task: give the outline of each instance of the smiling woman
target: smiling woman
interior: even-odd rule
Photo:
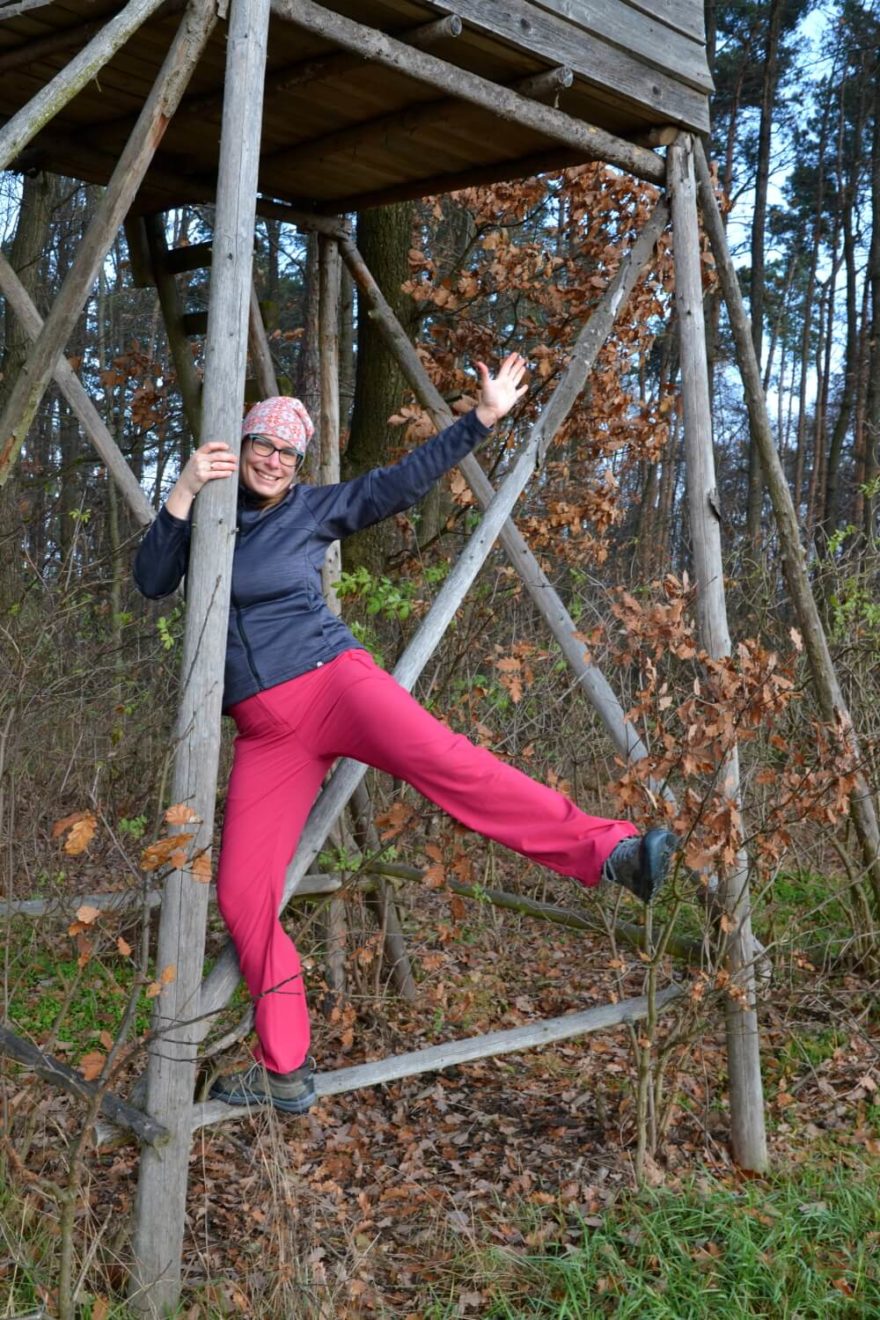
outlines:
[[[237,533],[233,562],[223,707],[238,726],[217,880],[218,905],[229,928],[254,1005],[259,1045],[252,1068],[216,1083],[213,1094],[231,1104],[270,1104],[286,1112],[303,1113],[315,1101],[309,1025],[299,954],[278,919],[285,872],[322,781],[337,757],[351,757],[405,780],[461,823],[588,887],[612,880],[650,903],[665,877],[677,839],[663,828],[640,835],[630,822],[589,817],[571,801],[479,748],[424,710],[394,678],[379,667],[321,596],[321,570],[329,544],[416,504],[439,478],[474,448],[525,392],[525,361],[516,353],[507,356],[494,379],[481,363],[479,405],[393,466],[373,470],[351,481],[316,487],[296,483],[296,472],[314,428],[299,400],[272,397],[255,406],[244,420]],[[229,445],[215,440],[193,454],[138,551],[134,576],[143,593],[156,598],[175,589],[188,566],[192,501],[206,482],[231,476],[238,466]]]

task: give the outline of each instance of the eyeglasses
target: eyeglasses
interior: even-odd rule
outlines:
[[[281,464],[287,468],[296,468],[302,457],[295,448],[276,446],[268,437],[260,435],[250,435],[245,438],[251,443],[254,453],[265,458],[271,457],[273,452],[278,454]]]

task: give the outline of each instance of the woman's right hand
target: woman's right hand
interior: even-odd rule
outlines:
[[[238,460],[228,444],[221,441],[209,441],[199,447],[189,458],[167,500],[166,507],[171,514],[182,519],[188,518],[193,501],[203,486],[210,481],[230,477],[238,470]]]
[[[238,460],[227,443],[219,441],[211,441],[200,446],[190,457],[180,475],[178,482],[194,498],[208,481],[231,476],[237,470]]]

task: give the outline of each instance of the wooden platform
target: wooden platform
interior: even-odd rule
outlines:
[[[278,0],[271,25],[260,178],[261,194],[303,209],[332,213],[458,187],[487,178],[512,178],[581,161],[585,154],[536,129],[514,124],[400,71],[359,55],[293,20],[297,5]],[[332,0],[324,9],[404,41],[425,25],[453,14],[462,19],[462,33],[422,47],[430,56],[507,88],[562,65],[571,69],[573,84],[554,95],[559,110],[629,141],[645,141],[650,132],[671,125],[706,131],[711,82],[704,54],[702,0],[454,0]],[[42,168],[96,183],[106,183],[180,21],[181,0],[170,0],[83,91],[43,129],[11,166],[19,170]],[[7,119],[44,86],[121,6],[118,0],[0,0],[0,116]],[[144,212],[207,199],[212,193],[217,161],[226,30],[220,24],[167,132],[136,206]]]

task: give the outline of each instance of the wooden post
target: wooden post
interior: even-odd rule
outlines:
[[[695,154],[701,207],[730,319],[750,420],[750,430],[756,441],[780,539],[783,570],[800,628],[823,720],[837,728],[856,768],[864,763],[855,728],[835,670],[821,618],[811,587],[800,537],[797,515],[773,436],[762,381],[736,272],[730,255],[702,144],[697,140]],[[860,771],[850,799],[850,809],[874,897],[875,911],[880,916],[880,829],[870,789]]]
[[[712,437],[701,274],[700,245],[693,161],[693,140],[681,134],[669,150],[669,184],[672,205],[676,286],[675,293],[681,342],[683,411],[688,500],[697,595],[698,627],[703,648],[715,659],[730,654]],[[720,897],[734,925],[728,944],[728,964],[734,983],[746,993],[743,1005],[729,996],[725,1003],[730,1085],[731,1137],[734,1158],[741,1167],[760,1172],[767,1166],[767,1157],[752,945],[747,859],[741,855],[733,872],[721,878]],[[719,772],[720,787],[738,813],[740,807],[739,758],[735,747]]]
[[[318,234],[318,362],[320,409],[318,422],[319,456],[319,479],[322,485],[338,483],[340,479],[339,328],[340,264],[336,239]],[[346,993],[345,957],[347,942],[346,904],[342,898],[333,896],[326,905],[325,916],[326,969],[329,988],[328,1007]],[[338,616],[341,610],[336,588],[341,570],[341,552],[339,540],[327,547],[322,572],[323,597],[331,611]]]
[[[84,238],[53,307],[12,390],[0,421],[0,485],[5,482],[53,373],[55,363],[72,330],[117,233],[217,20],[213,0],[191,0],[172,45]]]
[[[399,994],[410,1003],[416,1000],[416,988],[393,888],[380,873],[376,873],[377,882],[374,892],[368,892],[367,903],[374,910],[380,929],[383,933],[383,954]],[[351,806],[356,831],[361,848],[376,856],[380,855],[381,847],[373,817],[373,808],[369,793],[363,779],[354,790]]]
[[[147,1079],[147,1110],[171,1132],[171,1141],[160,1151],[144,1151],[136,1199],[132,1306],[137,1314],[154,1318],[175,1308],[179,1297],[196,1052],[207,1025],[197,1019],[204,946],[208,890],[205,858],[210,855],[219,754],[222,681],[228,621],[230,573],[236,525],[236,482],[209,483],[199,496],[194,510],[177,752],[172,793],[175,800],[192,808],[197,818],[187,829],[195,832],[188,865],[167,877],[157,949],[158,980],[172,967],[173,974],[157,999]],[[227,46],[226,89],[221,137],[201,433],[225,438],[238,448],[244,390],[259,147],[269,11],[268,0],[233,0]]]
[[[44,87],[25,106],[9,119],[0,131],[0,169],[5,169],[42,128],[92,80],[129,38],[165,0],[130,0],[124,9],[107,22],[87,45]]]
[[[320,479],[322,483],[338,482],[340,478],[340,436],[339,359],[341,268],[338,240],[323,234],[318,234],[319,276],[319,365],[321,400],[320,429]],[[387,885],[380,879],[378,883],[379,903],[368,903],[379,915],[385,935],[385,947],[393,949],[391,964],[396,982],[405,998],[415,998],[415,987],[403,942],[399,918]],[[346,905],[342,898],[332,898],[327,907],[328,982],[334,994],[345,994],[344,951],[347,939]],[[341,611],[336,589],[341,569],[340,542],[335,542],[328,548],[323,568],[323,589],[325,600],[337,616]],[[361,797],[361,811],[368,811],[369,799],[361,781],[359,789],[367,800],[365,805]]]
[[[66,358],[61,354],[54,363],[53,374],[59,388],[115,482],[139,525],[148,526],[153,519],[154,511],[107,427]],[[7,300],[28,337],[34,341],[39,335],[43,322],[29,294],[5,257],[0,252],[0,291]]]
[[[515,464],[485,510],[485,515],[438,593],[430,611],[395,668],[394,676],[405,689],[411,690],[489,554],[499,534],[552,437],[564,421],[584,385],[603,342],[591,317],[579,335],[568,363],[545,410],[535,422]],[[335,770],[308,819],[295,856],[288,870],[281,907],[285,907],[365,772],[364,765],[345,759]],[[204,1014],[219,1010],[233,993],[240,977],[235,951],[229,942],[203,985],[200,1012]],[[624,302],[623,287],[616,286],[613,311],[616,316]]]
[[[320,411],[318,431],[320,444],[319,479],[322,484],[338,483],[340,479],[339,330],[340,263],[338,245],[335,239],[318,234],[318,280],[319,284],[318,341],[320,397]],[[339,615],[340,609],[336,589],[341,569],[340,545],[338,541],[328,547],[322,573],[323,595],[334,614]]]
[[[202,384],[193,359],[190,343],[183,330],[183,303],[168,261],[169,252],[166,237],[164,215],[149,215],[133,222],[142,226],[150,261],[153,281],[157,289],[161,311],[186,416],[196,448],[200,442]]]

